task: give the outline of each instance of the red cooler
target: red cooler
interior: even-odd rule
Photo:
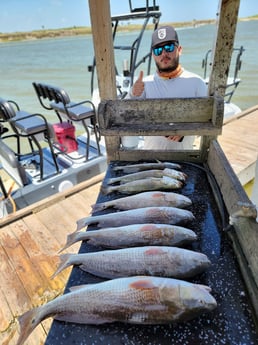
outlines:
[[[63,123],[58,123],[53,125],[54,130],[58,142],[65,147],[64,151],[68,153],[75,151],[78,149],[78,145],[75,136],[75,127],[71,124],[67,122],[61,122]]]

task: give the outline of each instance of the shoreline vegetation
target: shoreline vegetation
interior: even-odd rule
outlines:
[[[41,30],[36,30],[28,32],[1,33],[0,34],[0,43],[39,39],[50,38],[63,37],[67,36],[88,35],[92,34],[91,27],[78,27],[74,26],[69,28],[51,29],[46,29],[42,28]],[[163,25],[172,25],[177,28],[188,27],[197,27],[201,25],[207,25],[216,23],[214,18],[209,20],[195,20],[187,22],[182,22],[160,23]],[[118,28],[119,32],[133,31],[141,29],[141,25],[133,24],[129,24],[127,25],[123,25]],[[239,21],[250,20],[258,20],[258,15],[250,17],[239,19]]]

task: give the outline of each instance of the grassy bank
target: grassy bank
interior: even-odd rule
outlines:
[[[91,34],[91,27],[71,27],[73,28],[51,29],[47,29],[37,30],[29,32],[24,32],[4,33],[0,33],[0,42],[5,42],[25,40],[41,39],[48,38],[52,38],[66,36],[73,36],[80,35]],[[182,22],[178,23],[161,23],[164,24],[170,24],[176,27],[182,27],[198,25],[209,24],[214,23],[214,20],[205,20],[201,21]],[[139,30],[141,27],[141,25],[128,24],[130,25],[124,25],[119,27],[118,31],[122,32],[123,31],[130,31]]]
[[[38,30],[27,32],[1,33],[0,34],[0,42],[5,42],[27,40],[50,38],[69,36],[84,35],[91,34],[91,27],[69,27],[71,28],[51,29],[46,29]],[[186,22],[181,22],[161,23],[167,25],[172,25],[176,28],[185,27],[197,26],[202,25],[214,24],[216,20],[197,20]],[[124,25],[119,27],[118,31],[122,32],[123,31],[130,31],[139,30],[141,27],[141,25],[130,24],[128,25]],[[258,15],[250,17],[238,19],[241,20],[258,20]]]

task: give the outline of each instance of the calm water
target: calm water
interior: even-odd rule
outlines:
[[[43,112],[32,87],[32,81],[39,81],[57,85],[66,89],[73,99],[77,101],[91,97],[90,90],[90,74],[87,67],[92,63],[93,51],[92,36],[82,36],[78,37],[71,37],[6,43],[0,43],[0,71],[1,75],[0,92],[0,97],[16,100],[22,108],[32,112]],[[242,80],[232,100],[243,110],[258,103],[257,56],[257,42],[253,35],[254,32],[258,32],[258,21],[238,22],[235,47],[243,45],[245,49],[240,74]],[[195,28],[179,29],[179,36],[183,49],[183,54],[180,61],[184,67],[203,76],[202,60],[207,50],[211,48],[215,35],[215,25],[208,25]],[[122,33],[118,38],[117,44],[130,44],[135,37],[135,33]],[[144,49],[148,49],[150,41],[151,32],[147,31],[144,38]],[[116,58],[117,69],[122,69],[122,61],[127,55],[124,51],[120,59]]]

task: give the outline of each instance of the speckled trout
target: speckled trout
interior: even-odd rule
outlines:
[[[152,223],[157,224],[161,223],[166,224],[174,224],[185,223],[194,220],[194,216],[191,211],[183,209],[172,207],[145,207],[126,211],[114,212],[107,214],[87,217],[77,220],[77,231],[88,225],[92,224],[96,224],[100,227],[115,227],[133,224],[137,224]]]
[[[154,169],[142,171],[125,175],[112,178],[108,178],[106,181],[107,184],[111,184],[119,182],[120,184],[129,182],[141,179],[152,177],[162,178],[163,176],[167,176],[171,178],[177,179],[183,182],[185,182],[187,178],[186,174],[180,171],[178,171],[174,169],[164,168],[166,169]]]
[[[158,169],[166,169],[164,168],[175,169],[180,170],[182,166],[176,163],[168,162],[149,162],[147,163],[130,164],[124,165],[118,165],[113,167],[113,170],[116,171],[122,171],[125,173],[130,173],[137,172],[145,170]]]
[[[129,194],[141,192],[145,191],[162,190],[166,190],[177,189],[182,188],[183,184],[182,181],[166,176],[160,177],[162,178],[151,177],[143,179],[136,180],[122,184],[118,185],[108,185],[102,184],[101,188],[101,192],[105,195],[109,194],[113,192],[117,192],[125,194]]]
[[[191,205],[192,201],[187,197],[181,194],[172,192],[156,191],[151,191],[149,192],[144,192],[133,195],[128,196],[107,201],[93,205],[92,204],[92,209],[94,212],[106,209],[112,207],[121,210],[127,210],[146,207],[160,206],[169,207],[185,208]]]
[[[60,264],[53,276],[54,277],[63,270],[72,265],[77,265],[83,270],[91,274],[104,278],[112,279],[121,277],[125,277],[137,275],[145,275],[169,277],[178,278],[182,279],[192,277],[202,272],[209,267],[210,261],[206,255],[195,251],[181,248],[166,246],[146,246],[142,247],[136,247],[128,248],[85,253],[75,254],[64,254],[60,256]]]
[[[90,245],[101,246],[107,248],[120,248],[151,245],[168,246],[182,246],[196,240],[197,236],[194,231],[184,227],[166,224],[134,224],[126,226],[109,228],[104,228],[96,230],[88,231],[74,232],[68,235],[66,244],[61,251],[67,248],[78,241],[87,241]]]
[[[117,322],[122,322],[132,324],[163,324],[175,322],[183,322],[193,318],[205,312],[211,311],[217,306],[216,299],[210,294],[211,290],[208,286],[190,283],[185,281],[168,278],[137,276],[138,277],[120,278],[94,284],[78,287],[71,292],[58,297],[42,306],[30,310],[19,318],[20,328],[20,336],[16,345],[22,345],[39,323],[48,318],[53,317],[58,320],[84,324],[99,324]]]

